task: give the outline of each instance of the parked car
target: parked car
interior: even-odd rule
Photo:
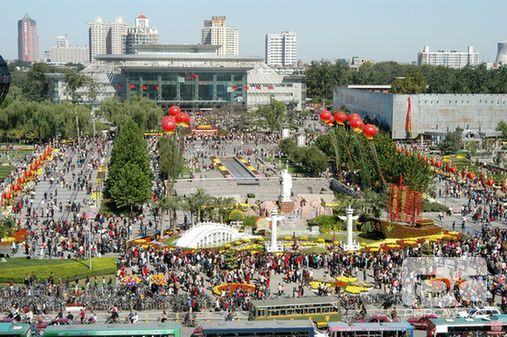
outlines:
[[[356,322],[363,323],[385,323],[396,322],[400,321],[396,318],[393,320],[392,320],[386,315],[374,315],[370,316],[365,319],[361,319]]]
[[[486,307],[470,309],[468,312],[464,311],[460,311],[457,316],[460,318],[477,318],[488,319],[493,315],[499,315],[502,313],[501,312],[498,308],[490,306],[486,306]]]
[[[412,317],[407,319],[408,322],[416,329],[425,330],[427,329],[428,321],[431,319],[439,318],[437,315],[433,314],[428,314],[418,317]]]

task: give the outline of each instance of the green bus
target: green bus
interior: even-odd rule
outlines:
[[[0,323],[0,337],[31,337],[32,333],[31,325],[27,324],[15,324],[8,322],[6,323]]]
[[[115,336],[128,337],[136,337],[140,336],[145,337],[181,337],[181,327],[178,323],[168,322],[166,323],[152,323],[128,324],[112,324],[60,325],[48,326],[44,332],[43,337],[83,337],[92,336],[96,337],[100,336],[117,337]]]
[[[341,321],[341,312],[338,298],[334,297],[318,297],[309,297],[269,300],[253,300],[251,309],[249,315],[249,320],[302,320],[307,319],[313,321],[319,329],[328,327],[328,322]]]

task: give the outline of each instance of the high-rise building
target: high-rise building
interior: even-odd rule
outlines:
[[[293,67],[297,65],[297,40],[295,32],[284,31],[284,32],[273,34],[266,34],[265,45],[265,60],[267,65],[275,67]]]
[[[135,27],[127,29],[127,33],[125,36],[125,54],[133,54],[135,51],[135,45],[158,44],[159,40],[158,30],[149,26],[149,19],[141,13],[136,19]]]
[[[55,46],[47,54],[47,56],[45,52],[45,60],[54,63],[79,63],[84,64],[89,62],[89,49],[86,47],[71,47],[70,42],[66,36],[56,36]]]
[[[31,18],[26,14],[22,19],[18,21],[18,60],[29,62],[38,61],[40,57],[39,50],[39,38],[37,30],[37,26],[36,21]]]
[[[95,56],[101,54],[106,54],[108,50],[107,45],[110,28],[110,24],[103,21],[102,17],[98,16],[93,23],[89,23],[89,61],[92,62],[95,60]]]
[[[496,58],[495,63],[498,64],[506,65],[507,63],[507,41],[502,41],[497,43],[497,54]]]
[[[110,28],[108,36],[108,49],[107,54],[121,54],[125,53],[125,49],[124,40],[128,30],[129,26],[124,21],[122,17],[117,17],[114,23],[110,23]]]
[[[201,32],[201,45],[209,45],[220,46],[217,51],[217,55],[239,55],[239,34],[237,29],[233,27],[227,27],[225,24],[226,16],[213,16],[211,20],[204,20],[204,26]]]
[[[417,60],[419,65],[426,65],[443,66],[451,68],[462,68],[468,65],[474,66],[479,64],[479,52],[471,46],[469,46],[467,51],[447,50],[439,50],[435,52],[430,52],[429,47],[425,46],[422,50],[418,52]]]

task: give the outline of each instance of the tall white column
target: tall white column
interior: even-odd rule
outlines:
[[[269,246],[268,247],[268,251],[273,252],[281,251],[282,250],[279,246],[277,242],[277,234],[278,236],[277,230],[277,226],[278,220],[280,220],[284,218],[280,216],[278,216],[278,213],[276,209],[275,209],[271,211],[271,241]]]
[[[353,216],[353,212],[354,211],[349,205],[347,209],[346,210],[346,217],[340,216],[341,221],[342,220],[346,220],[347,232],[347,242],[343,247],[344,250],[355,250],[359,249],[359,245],[355,242],[353,240],[353,221],[358,219],[358,216]]]

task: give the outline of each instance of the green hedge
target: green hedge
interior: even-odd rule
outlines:
[[[116,258],[112,257],[104,257],[102,258],[92,258],[92,270],[88,270],[88,260],[59,259],[43,260],[20,258],[14,258],[6,259],[6,262],[0,263],[0,282],[5,283],[10,282],[23,283],[25,275],[30,275],[33,271],[38,279],[47,279],[53,271],[55,280],[68,278],[72,281],[76,274],[81,279],[87,275],[92,276],[108,275],[116,273]]]

